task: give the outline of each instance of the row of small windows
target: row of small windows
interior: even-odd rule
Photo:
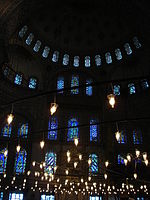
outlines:
[[[118,165],[125,165],[125,160],[123,156],[119,154],[118,155],[117,159],[118,161]],[[136,163],[140,163],[140,165],[142,161],[139,159],[140,160],[135,160]]]
[[[105,59],[107,64],[111,64],[113,62],[112,57],[110,52],[106,52],[108,53],[105,53]],[[86,68],[91,67],[91,57],[89,56],[85,56],[84,60],[84,64]],[[125,51],[127,55],[131,55],[132,53],[132,49],[129,43],[125,43],[124,46]],[[33,48],[33,50],[38,53],[42,45],[40,40],[37,40]],[[49,46],[45,46],[43,51],[42,53],[42,57],[47,58],[50,52],[50,48]],[[19,37],[23,38],[25,35],[29,27],[25,26],[19,31]],[[27,45],[31,45],[32,41],[33,41],[34,37],[33,33],[30,33],[26,39],[26,41],[25,41]],[[75,67],[79,67],[80,63],[80,57],[78,56],[74,56],[73,62],[73,66]],[[101,66],[102,62],[101,57],[100,55],[96,55],[95,58],[95,64],[97,67]],[[117,60],[121,60],[122,58],[122,53],[120,49],[118,48],[116,49],[115,50],[115,55]],[[134,46],[138,49],[141,47],[141,43],[139,41],[137,37],[133,37],[133,42]],[[54,62],[58,62],[59,58],[59,51],[54,51],[52,57],[52,61]],[[65,66],[69,65],[69,56],[68,54],[64,54],[62,64]]]

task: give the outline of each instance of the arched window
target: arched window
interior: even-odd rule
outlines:
[[[132,54],[132,50],[129,44],[130,43],[126,43],[124,46],[125,50],[127,54],[128,55]]]
[[[137,49],[141,47],[142,46],[137,37],[134,37],[133,40],[133,42],[135,46]]]
[[[79,131],[77,125],[78,127],[78,122],[76,118],[73,118],[69,120],[68,123],[68,125],[69,129],[68,127],[67,141],[73,141],[75,137],[76,138],[79,138],[79,132],[78,134]]]
[[[120,94],[120,85],[114,85],[113,87],[113,91],[114,95],[119,96]]]
[[[55,196],[53,195],[43,195],[45,194],[41,195],[41,200],[55,200]]]
[[[9,196],[9,200],[23,200],[24,198],[24,194],[22,193],[10,193]]]
[[[75,75],[77,76],[73,75],[71,81],[71,87],[79,86],[79,76]],[[71,94],[79,94],[79,88],[74,88],[76,89],[71,89]]]
[[[57,82],[57,90],[64,89],[64,77],[58,77]],[[63,91],[58,91],[58,93],[63,93]]]
[[[90,60],[90,56],[86,56],[85,59],[85,67],[90,67],[91,65]]]
[[[5,148],[1,150],[0,153],[0,174],[2,174],[6,172],[6,168],[7,162],[8,152],[7,148]],[[7,150],[7,155],[5,155],[5,153]]]
[[[93,80],[89,79],[87,80],[86,81],[86,86],[87,84],[86,89],[86,95],[88,96],[92,96],[92,86],[90,84],[93,82],[91,81]]]
[[[133,143],[136,144],[142,144],[143,140],[142,138],[142,134],[141,131],[134,130],[133,133]]]
[[[128,83],[129,94],[131,94],[131,95],[136,93],[136,91],[134,83],[130,83],[129,85]]]
[[[67,66],[69,63],[69,55],[68,54],[64,54],[63,59],[63,65]]]
[[[112,62],[112,58],[110,52],[107,52],[105,55],[106,62],[107,64],[111,64]]]
[[[92,120],[94,119],[90,120],[90,141],[92,141],[97,142],[98,140],[98,125],[96,124],[97,122],[97,120]]]
[[[56,117],[52,116],[53,117],[50,117],[48,125],[48,139],[53,140],[57,140],[57,130],[54,129],[58,129],[58,122]]]
[[[123,144],[127,143],[127,136],[125,131],[123,129],[120,133],[120,139],[118,141],[119,144]]]
[[[3,192],[0,192],[0,200],[3,200]]]
[[[37,40],[37,43],[36,41],[34,48],[32,49],[36,52],[38,52],[40,49],[41,45],[41,41]]]
[[[120,49],[118,47],[116,50],[115,48],[115,52],[116,58],[117,60],[121,60],[122,58],[122,54]]]
[[[79,56],[74,56],[74,60],[73,65],[75,67],[79,67]]]
[[[11,123],[10,125],[6,124],[2,129],[1,134],[1,136],[8,137],[12,136],[11,135],[12,127]]]
[[[99,66],[97,67],[101,66],[101,56],[100,55],[96,55],[95,58],[95,62],[96,66]]]
[[[23,124],[19,127],[18,132],[18,136],[25,138],[27,138],[28,132],[28,123],[24,124]]]
[[[143,79],[145,80],[141,80],[141,85],[144,90],[148,89],[149,88],[149,84],[147,79]]]
[[[119,164],[124,164],[124,159],[119,153],[118,158],[118,164],[121,165]]]
[[[32,78],[29,79],[29,88],[32,89],[36,89],[37,85],[37,79],[32,77]]]
[[[48,57],[50,49],[48,46],[45,46],[45,47],[42,54],[43,57],[46,58]]]
[[[91,163],[89,167],[89,173],[93,175],[96,175],[98,172],[98,156],[95,154],[90,154],[89,157],[90,160],[91,158]]]
[[[22,28],[19,32],[19,35],[22,39],[26,33],[28,29],[28,27],[26,25],[23,27]]]
[[[34,37],[33,33],[30,33],[26,40],[26,44],[29,45],[31,45],[32,42]]]
[[[26,162],[27,152],[23,149],[24,150],[20,150],[20,151],[16,153],[16,157],[15,162],[14,170],[17,175],[22,174],[25,172]]]
[[[45,156],[45,165],[44,172],[48,174],[54,174],[54,168],[56,165],[56,153],[52,152],[47,152]]]
[[[20,85],[22,84],[22,74],[16,74],[14,82],[15,84]]]
[[[59,56],[59,52],[58,51],[54,51],[52,59],[53,62],[58,62]]]

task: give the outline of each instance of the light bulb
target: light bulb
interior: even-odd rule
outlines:
[[[88,162],[88,164],[91,165],[92,161],[89,157]]]
[[[35,166],[36,162],[34,161],[33,160],[32,165]]]
[[[43,139],[40,143],[41,150],[42,148],[43,150],[45,143]]]
[[[124,159],[124,163],[126,167],[127,166],[128,160],[126,159]]]
[[[109,161],[106,161],[105,164],[106,167],[108,167],[109,163]]]
[[[67,160],[68,164],[70,162],[71,158],[72,157],[68,157]]]
[[[46,165],[45,161],[44,163],[43,161],[43,167],[47,166]]]
[[[74,168],[76,168],[78,163],[76,162],[74,162]]]
[[[67,157],[70,157],[70,151],[68,149],[67,153]]]
[[[28,177],[31,173],[31,172],[30,169],[27,173]]]
[[[14,117],[14,115],[13,114],[9,114],[7,117],[7,122],[9,126],[12,122]]]
[[[134,173],[134,178],[137,179],[137,173]]]
[[[145,160],[144,162],[147,167],[149,163],[148,160]]]
[[[69,171],[67,170],[65,172],[67,176],[69,173]]]
[[[136,150],[136,156],[139,157],[140,155],[140,151],[138,150]]]
[[[145,152],[144,151],[143,156],[144,161],[147,160],[147,153]]]
[[[107,178],[107,174],[104,174],[105,181]]]
[[[8,150],[6,148],[4,152],[4,157],[7,157],[8,153]]]
[[[78,138],[75,138],[74,141],[75,146],[79,145],[78,144]]]
[[[84,179],[82,177],[81,180],[82,184],[84,181]]]
[[[41,165],[40,163],[40,169],[44,168],[43,167],[42,163]]]
[[[112,108],[114,108],[115,102],[115,95],[113,94],[109,94],[107,97],[110,105],[111,105]]]
[[[116,140],[119,141],[120,139],[120,137],[121,135],[119,131],[118,130],[115,134]]]
[[[89,175],[88,180],[89,181],[91,181],[91,177]]]
[[[82,154],[79,154],[79,160],[82,160]]]
[[[19,144],[16,148],[16,150],[19,154],[21,147]]]
[[[131,161],[131,155],[129,154],[127,154],[127,159],[130,163]]]
[[[52,116],[55,112],[56,112],[58,105],[55,103],[51,103],[50,112]]]

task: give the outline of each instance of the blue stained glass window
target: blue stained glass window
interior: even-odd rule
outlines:
[[[85,59],[85,67],[90,67],[91,65],[90,60],[90,56],[86,56]]]
[[[131,95],[136,93],[136,91],[134,83],[130,83],[129,85],[128,83],[129,94],[131,94]]]
[[[78,128],[77,125],[78,127],[78,122],[76,118],[73,118],[69,120],[68,123],[68,127],[71,127],[69,128],[68,128],[67,141],[72,141],[75,139],[73,138],[78,138],[79,137],[78,133],[79,135],[78,131],[79,132]],[[74,128],[71,128],[72,127]]]
[[[29,45],[32,43],[34,37],[33,33],[30,33],[26,40],[26,44]]]
[[[27,152],[25,150],[21,150],[21,152],[20,150],[18,154],[18,151],[16,154],[15,165],[14,169],[15,173],[19,175],[19,174],[23,174],[25,172],[26,162]]]
[[[28,29],[28,27],[26,25],[23,27],[22,28],[19,32],[19,35],[22,39],[26,33]]]
[[[79,86],[79,76],[74,76],[73,74],[71,81],[71,87]],[[79,94],[79,88],[75,88],[77,89],[71,89],[71,94]]]
[[[48,174],[54,174],[54,168],[56,165],[56,153],[52,152],[47,152],[45,156],[45,160],[46,166],[45,164],[44,172]]]
[[[144,200],[144,197],[137,197],[137,200]]]
[[[87,96],[92,96],[92,86],[90,86],[90,84],[92,83],[92,80],[91,79],[86,80],[86,84],[87,86],[86,86],[86,94]],[[89,86],[88,86],[89,85]]]
[[[20,74],[16,74],[15,78],[14,83],[18,85],[21,85],[22,81],[22,75]]]
[[[136,48],[140,48],[142,46],[137,37],[134,37],[133,40],[133,42]]]
[[[11,123],[10,125],[6,124],[2,129],[1,132],[1,136],[8,137],[12,136],[11,135],[12,127]]]
[[[120,155],[118,155],[118,164],[124,164],[124,158]]]
[[[57,90],[64,89],[64,77],[58,77],[57,82]],[[63,91],[59,91],[58,93],[63,93]]]
[[[45,47],[42,54],[43,57],[46,58],[48,57],[50,49],[48,46],[45,46]]]
[[[129,44],[130,43],[126,43],[124,46],[125,50],[127,54],[128,55],[132,54],[132,50]]]
[[[121,60],[122,58],[122,54],[120,49],[118,47],[116,50],[115,48],[115,52],[116,58],[117,60]]]
[[[64,54],[63,59],[63,65],[67,66],[69,63],[69,55],[68,54]]]
[[[45,194],[41,195],[41,200],[55,200],[55,196],[53,195],[43,195]]]
[[[141,85],[144,90],[148,89],[149,88],[149,84],[147,80],[145,79],[143,80],[141,80]]]
[[[5,157],[4,152],[7,151],[7,148],[5,148],[1,150],[0,153],[0,174],[7,172],[6,171],[7,159],[8,155],[8,153]]]
[[[37,43],[36,41],[34,48],[32,49],[36,52],[38,52],[40,49],[41,45],[41,41],[37,40]]]
[[[58,62],[59,56],[59,52],[58,51],[54,51],[52,59],[53,62]]]
[[[28,132],[28,123],[24,124],[23,124],[19,127],[18,132],[18,136],[20,136],[24,138],[27,138]]]
[[[102,200],[102,197],[96,196],[90,196],[90,200]]]
[[[49,129],[48,134],[48,139],[53,140],[57,140],[57,130],[54,129],[58,129],[58,122],[56,117],[52,116],[53,117],[50,117],[48,125],[48,131]]]
[[[95,62],[96,66],[101,66],[101,56],[100,55],[96,55],[95,58]]]
[[[9,200],[23,200],[24,198],[24,194],[22,193],[10,193],[9,196]]]
[[[92,120],[94,119],[90,120],[90,141],[92,141],[97,142],[98,140],[98,125],[96,124],[97,122],[97,120]]]
[[[29,83],[29,88],[32,89],[36,89],[37,85],[37,79],[35,78],[30,78]]]
[[[123,144],[127,143],[127,137],[126,132],[122,130],[120,133],[120,139],[118,141],[119,144]]]
[[[0,200],[3,200],[3,192],[0,192]]]
[[[74,67],[79,67],[79,56],[74,56],[74,62],[73,63]]]
[[[133,143],[136,144],[142,144],[142,135],[141,131],[134,130],[133,133]]]
[[[120,94],[120,85],[114,85],[113,87],[113,91],[114,95],[119,96]]]
[[[105,55],[106,63],[108,64],[112,63],[112,58],[110,52],[107,52]]]
[[[90,154],[89,157],[90,160],[91,158],[91,163],[89,167],[89,173],[93,175],[96,175],[98,172],[98,156],[95,154]]]

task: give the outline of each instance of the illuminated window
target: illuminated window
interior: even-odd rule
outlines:
[[[57,82],[57,90],[64,89],[64,77],[58,77]],[[58,91],[58,93],[63,93],[63,91]]]
[[[127,143],[127,137],[126,132],[122,130],[120,133],[120,139],[118,141],[119,144],[123,144]]]
[[[85,59],[85,67],[90,67],[91,66],[90,61],[90,56],[86,56]]]
[[[92,86],[90,84],[93,82],[91,81],[93,80],[89,79],[87,80],[86,81],[86,86],[87,84],[86,89],[86,95],[88,96],[92,96]]]
[[[119,96],[120,94],[120,85],[114,85],[113,87],[113,91],[114,95]]]
[[[69,129],[68,127],[67,141],[72,141],[75,139],[73,138],[78,138],[79,136],[79,132],[78,134],[79,131],[77,125],[78,127],[78,123],[77,119],[73,118],[69,120],[68,123],[68,125]],[[74,128],[71,128],[72,127]]]
[[[22,39],[26,33],[28,29],[28,27],[26,25],[19,31],[19,35]]]
[[[144,198],[142,197],[137,197],[137,200],[144,200]]]
[[[96,196],[90,196],[90,200],[102,200],[102,197]]]
[[[79,76],[74,76],[73,74],[71,81],[71,87],[79,86]],[[79,94],[79,88],[74,88],[76,89],[71,89],[71,94]]]
[[[140,48],[142,46],[137,37],[134,37],[133,40],[133,42],[136,48]]]
[[[69,55],[68,54],[64,54],[63,59],[63,65],[67,66],[69,63]]]
[[[45,47],[42,54],[43,57],[46,58],[48,57],[50,49],[48,46],[45,46]]]
[[[26,44],[29,45],[32,43],[34,36],[32,33],[30,33],[26,40]]]
[[[48,131],[49,129],[48,134],[48,139],[53,140],[57,140],[57,130],[54,129],[58,129],[58,122],[56,117],[50,117],[48,125]]]
[[[29,88],[32,89],[36,89],[37,85],[37,79],[35,78],[30,78],[29,83]]]
[[[149,84],[147,80],[145,79],[143,80],[141,80],[141,85],[144,90],[148,89],[149,88]]]
[[[54,168],[56,165],[56,153],[52,152],[47,152],[45,156],[45,160],[46,166],[45,164],[44,172],[48,174],[54,174]]]
[[[95,154],[90,154],[89,156],[89,160],[90,158],[92,162],[91,163],[89,167],[89,173],[93,175],[96,175],[98,172],[98,156]]]
[[[132,50],[129,44],[130,43],[126,43],[124,46],[125,50],[127,54],[128,55],[132,54]]]
[[[22,75],[20,74],[16,74],[15,78],[14,83],[18,85],[21,85],[22,81]]]
[[[120,155],[118,155],[118,162],[119,166],[120,164],[124,164],[124,158]]]
[[[22,193],[10,193],[9,196],[9,200],[23,200],[24,198],[24,194]]]
[[[12,136],[11,135],[12,127],[11,123],[10,125],[6,124],[2,129],[1,132],[1,136],[8,137]]]
[[[131,95],[136,93],[136,91],[134,83],[130,83],[129,85],[128,83],[129,94],[131,94]]]
[[[95,62],[96,66],[101,66],[101,56],[100,55],[96,55],[95,58]]]
[[[5,148],[1,150],[0,153],[0,174],[2,174],[6,172],[6,168],[8,153],[5,157],[4,152],[8,149],[6,148]]]
[[[0,200],[3,200],[3,192],[0,192]]]
[[[41,45],[41,41],[37,40],[37,43],[36,41],[34,48],[32,49],[36,52],[38,52],[40,49]]]
[[[90,141],[92,141],[97,142],[98,140],[98,125],[96,124],[97,122],[97,120],[92,120],[94,119],[90,120]]]
[[[106,63],[108,64],[112,63],[112,58],[110,52],[107,52],[105,55]]]
[[[136,144],[142,144],[142,135],[141,131],[134,130],[133,133],[133,143]]]
[[[14,170],[17,175],[22,174],[25,172],[26,162],[27,153],[24,149],[20,151],[18,152],[20,153],[16,152],[16,154],[15,165]]]
[[[24,124],[23,124],[19,127],[18,132],[18,136],[20,136],[24,138],[27,138],[28,132],[28,123]]]
[[[115,52],[116,58],[117,60],[121,60],[122,58],[122,54],[120,49],[118,47],[116,50],[115,48]]]
[[[79,67],[79,56],[74,56],[74,60],[73,64],[75,67]]]
[[[58,51],[54,51],[52,59],[53,62],[58,62],[59,56],[59,52]]]
[[[53,195],[43,195],[45,194],[41,195],[41,200],[55,200],[55,196]]]

